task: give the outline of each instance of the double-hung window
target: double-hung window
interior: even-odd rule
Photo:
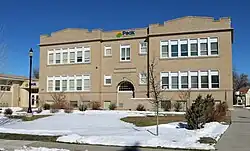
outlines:
[[[131,58],[130,53],[130,45],[121,45],[120,48],[120,61],[130,61]]]
[[[62,57],[63,57],[62,60],[64,64],[68,63],[68,52],[63,52]]]
[[[198,56],[198,40],[196,39],[191,39],[190,42],[190,55],[193,56]]]
[[[70,63],[75,63],[75,52],[70,52]]]
[[[219,88],[219,72],[217,71],[211,71],[211,88]]]
[[[63,93],[65,91],[67,91],[67,77],[62,77],[62,89]]]
[[[179,80],[178,73],[171,73],[171,88],[174,89],[179,89]]]
[[[47,91],[50,92],[54,91],[53,88],[54,83],[53,82],[53,78],[48,77],[48,81],[47,79],[48,83],[48,86]]]
[[[112,83],[112,77],[110,76],[104,75],[104,85],[111,85]]]
[[[198,82],[199,84],[198,78],[199,80],[198,76],[198,72],[190,72],[191,82],[191,88],[197,89],[199,87]]]
[[[188,41],[186,40],[182,40],[180,41],[181,51],[181,56],[188,56]]]
[[[84,91],[89,91],[91,86],[90,77],[90,75],[84,75],[83,78],[84,84],[83,82],[84,87]]]
[[[171,57],[178,57],[178,41],[176,40],[174,40],[170,42],[171,46]]]
[[[210,38],[211,50],[211,55],[218,55],[218,39],[216,38]]]
[[[203,56],[207,56],[208,54],[208,43],[206,38],[202,38],[204,39],[200,39],[200,55]]]
[[[60,79],[56,78],[55,81],[55,91],[60,91],[60,87],[61,83],[60,84]]]
[[[74,91],[75,89],[75,81],[74,77],[69,77],[69,89],[70,91]]]
[[[206,71],[202,71],[200,72],[201,84],[201,88],[209,88],[209,81],[208,72]]]
[[[163,58],[168,58],[169,56],[169,52],[168,41],[161,41],[160,45],[161,49],[160,47],[161,52],[160,57]]]
[[[54,53],[53,52],[49,52],[48,59],[49,57],[49,62],[47,63],[52,64],[54,63]]]
[[[77,63],[79,63],[83,62],[83,55],[82,51],[77,51]]]
[[[161,86],[163,90],[169,89],[169,73],[167,72],[163,72],[160,74],[161,78]]]
[[[188,73],[186,72],[180,72],[181,84],[181,88],[183,89],[187,89],[188,87]]]
[[[61,62],[61,53],[56,53],[56,64],[60,64]]]
[[[76,90],[78,91],[82,91],[82,84],[83,86],[82,81],[82,76],[77,76],[76,79]]]
[[[147,54],[147,42],[140,42],[140,54]]]
[[[85,49],[84,47],[84,63],[90,63],[91,62],[90,55],[90,47],[86,47]]]

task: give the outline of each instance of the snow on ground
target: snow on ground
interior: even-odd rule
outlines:
[[[38,148],[36,147],[28,147],[24,146],[24,147],[20,149],[16,149],[13,151],[70,151],[66,149],[49,148],[39,147]]]
[[[135,142],[139,142],[139,146],[150,147],[158,147],[156,146],[171,148],[207,149],[214,149],[214,145],[202,144],[197,142],[200,137],[211,137],[218,140],[228,127],[228,125],[223,125],[216,122],[206,124],[204,129],[196,130],[189,130],[182,128],[178,128],[178,123],[163,124],[159,126],[159,136],[152,135],[155,131],[155,126],[143,127],[137,127],[132,124],[120,121],[120,118],[128,116],[144,116],[153,112],[125,111],[98,111],[88,110],[84,112],[75,112],[72,114],[68,114],[61,112],[57,113],[52,116],[39,119],[34,121],[22,122],[18,122],[6,125],[0,127],[0,132],[11,133],[17,133],[39,135],[61,135],[56,141],[63,142],[79,143],[120,146],[129,146],[134,145]]]

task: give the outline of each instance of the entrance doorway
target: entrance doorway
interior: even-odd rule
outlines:
[[[39,97],[38,93],[31,93],[31,107],[37,107],[39,104]]]
[[[126,109],[129,105],[129,101],[130,99],[135,97],[135,91],[134,87],[132,83],[128,81],[123,81],[119,83],[117,87],[117,107],[122,109]]]

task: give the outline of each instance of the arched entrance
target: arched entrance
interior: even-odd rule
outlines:
[[[125,105],[126,101],[130,100],[130,99],[135,97],[135,89],[133,85],[130,81],[121,81],[117,86],[117,104],[118,108],[125,108],[124,103]]]

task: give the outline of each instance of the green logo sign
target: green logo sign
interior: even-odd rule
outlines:
[[[117,38],[130,36],[134,36],[135,35],[135,31],[121,31],[123,32],[118,32],[116,35]]]

